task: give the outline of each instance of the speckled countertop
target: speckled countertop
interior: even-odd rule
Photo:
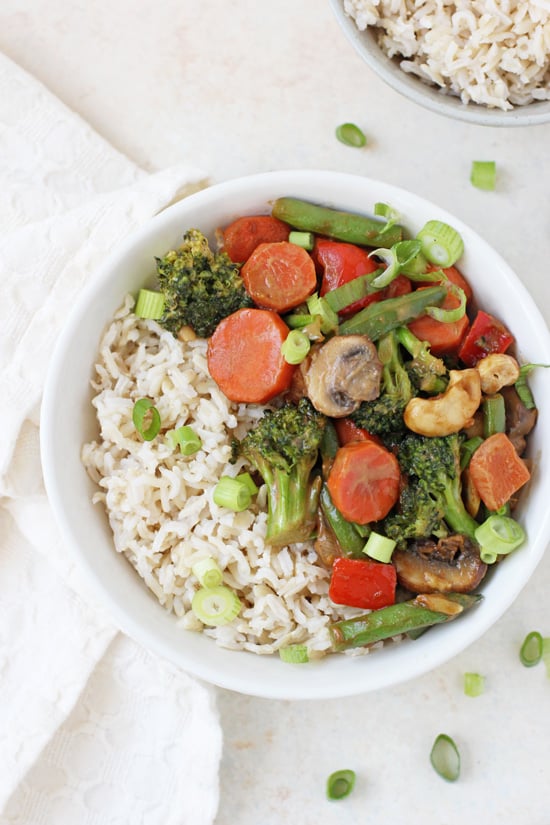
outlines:
[[[419,109],[383,85],[352,52],[326,4],[317,0],[279,0],[270,4],[249,0],[161,0],[151,3],[112,0],[107,4],[57,0],[3,0],[0,9],[0,49],[37,77],[122,152],[146,169],[160,169],[181,161],[203,167],[214,182],[257,171],[287,168],[328,168],[375,177],[410,189],[457,214],[497,248],[528,286],[548,321],[550,317],[548,265],[550,258],[549,125],[506,131],[456,123]],[[277,825],[291,821],[304,825],[345,823],[461,825],[479,820],[488,825],[546,825],[550,820],[547,791],[550,781],[550,683],[542,667],[529,670],[520,666],[517,653],[523,636],[533,628],[550,636],[550,558],[545,559],[512,608],[477,644],[435,672],[392,689],[350,699],[296,703],[255,699],[218,690],[225,744],[221,773],[221,800],[216,825]],[[462,777],[455,785],[442,782],[429,766],[428,755],[434,736],[442,730],[454,736],[462,751]],[[328,802],[323,792],[326,775],[343,766],[357,770],[355,794],[340,803]],[[497,192],[479,192],[468,183],[473,159],[496,159],[499,171]],[[364,150],[349,149],[335,140],[334,127],[345,120],[360,124],[369,137]],[[463,672],[477,670],[486,676],[486,692],[476,700],[463,696]]]

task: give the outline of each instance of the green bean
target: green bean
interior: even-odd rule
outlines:
[[[375,247],[389,247],[402,239],[403,231],[402,227],[395,225],[383,232],[388,222],[381,221],[361,215],[337,210],[317,205],[291,197],[285,197],[275,200],[272,209],[272,215],[281,220],[300,230],[308,231],[356,244]]]
[[[383,335],[399,326],[406,324],[425,313],[426,307],[440,304],[444,299],[447,293],[445,286],[435,286],[413,291],[404,295],[372,303],[341,324],[339,328],[339,334],[365,334],[374,341]]]
[[[321,490],[320,499],[320,503],[322,511],[338,542],[344,555],[359,558],[364,558],[362,551],[365,544],[364,540],[359,534],[353,524],[347,521],[333,503],[325,483]]]
[[[378,641],[452,620],[466,609],[478,603],[482,597],[478,595],[470,595],[454,593],[421,595],[412,600],[388,606],[358,617],[333,623],[329,628],[333,649],[337,651],[342,651],[350,648],[364,646]]]

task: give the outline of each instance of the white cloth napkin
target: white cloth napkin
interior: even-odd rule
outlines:
[[[0,456],[0,822],[30,825],[140,825],[210,825],[217,810],[221,733],[212,690],[169,665],[120,634],[89,594],[57,533],[43,489],[38,446],[39,403],[48,362],[57,334],[79,291],[108,252],[133,229],[168,204],[204,184],[202,172],[185,166],[149,175],[118,153],[31,77],[0,54],[0,395],[2,402]]]

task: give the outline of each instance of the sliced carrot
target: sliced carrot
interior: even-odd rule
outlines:
[[[398,499],[400,487],[400,470],[396,457],[384,447],[370,439],[364,441],[350,442],[338,450],[329,474],[327,485],[334,504],[347,520],[360,524],[376,521],[386,516]]]
[[[290,231],[290,227],[282,221],[269,215],[260,215],[258,216],[246,216],[238,218],[222,230],[223,248],[233,262],[242,263],[248,259],[256,247],[262,243],[287,241]]]
[[[518,455],[509,437],[504,433],[496,433],[485,440],[474,453],[469,464],[469,471],[471,479],[481,499],[490,511],[497,510],[508,502],[512,495],[520,489],[530,478],[530,473],[525,464]]]
[[[306,250],[294,244],[285,241],[281,242],[259,244],[241,269],[241,273],[246,289],[257,305],[265,308],[284,312],[297,306],[304,301],[315,291],[317,284],[315,266],[311,257]]]
[[[409,329],[420,339],[428,342],[432,353],[437,356],[455,354],[466,334],[469,326],[469,321],[466,313],[461,319],[455,322],[444,322],[436,320],[427,315],[423,315],[408,324]],[[444,309],[453,309],[459,306],[459,298],[449,292],[440,306]]]
[[[473,291],[470,285],[463,275],[456,267],[452,266],[442,270],[449,280],[464,291],[468,302],[473,298]],[[436,271],[441,268],[432,265],[428,269],[428,271]]]
[[[289,388],[296,367],[287,363],[281,354],[281,346],[290,331],[283,320],[274,312],[253,308],[244,308],[228,316],[220,322],[208,343],[207,357],[210,374],[222,391],[231,401],[249,403],[264,403]]]

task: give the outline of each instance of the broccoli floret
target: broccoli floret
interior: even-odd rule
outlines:
[[[326,420],[324,416],[315,410],[307,398],[302,398],[297,405],[288,403],[278,409],[267,411],[255,427],[240,442],[239,451],[260,474],[267,486],[268,510],[266,541],[273,545],[280,546],[309,539],[315,526],[320,485],[320,476],[313,477],[312,472],[317,460]]]
[[[185,233],[182,244],[178,249],[169,251],[161,258],[156,258],[159,285],[165,299],[165,308],[160,323],[174,334],[178,333],[182,326],[190,326],[199,337],[209,337],[222,319],[243,307],[252,306],[252,300],[246,291],[240,275],[239,265],[232,262],[226,253],[215,253],[210,249],[207,238],[198,230],[191,229]]]
[[[380,360],[383,365],[380,390],[380,395],[374,400],[362,402],[358,409],[350,415],[356,425],[366,430],[370,433],[383,436],[404,431],[403,413],[407,404],[414,394],[410,378],[404,366],[399,345],[395,331],[391,331],[379,339],[377,347]]]
[[[475,542],[474,532],[479,525],[467,511],[463,502],[460,471],[460,452],[461,436],[457,434],[439,437],[428,437],[410,433],[406,435],[400,443],[397,456],[402,472],[421,490],[440,507],[445,522],[453,531],[467,536]]]
[[[432,497],[418,480],[411,478],[401,491],[396,511],[391,513],[383,522],[383,531],[386,536],[396,541],[399,547],[405,547],[408,540],[427,538],[431,536],[442,537],[447,535],[449,531],[443,519],[444,515],[442,504],[437,498]]]
[[[413,384],[418,389],[427,393],[441,393],[447,388],[447,369],[443,360],[431,354],[428,342],[420,340],[407,326],[397,327],[396,335],[399,342],[410,355],[411,359],[406,362],[405,366]]]

